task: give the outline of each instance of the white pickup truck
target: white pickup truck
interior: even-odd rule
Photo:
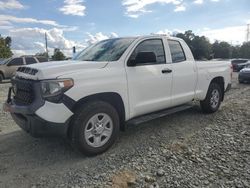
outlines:
[[[64,135],[71,139],[73,145],[87,155],[95,155],[105,151],[115,142],[120,130],[124,130],[126,122],[139,122],[157,117],[180,110],[185,109],[184,105],[194,100],[200,101],[201,109],[208,114],[217,111],[224,98],[224,94],[231,85],[232,68],[230,62],[218,61],[205,61],[199,62],[195,61],[189,47],[182,39],[158,35],[152,36],[117,38],[101,41],[87,48],[77,55],[74,60],[50,63],[36,64],[19,68],[15,76],[12,80],[12,86],[9,90],[7,101],[4,105],[4,109],[10,112],[16,123],[22,128],[34,136],[53,135]]]

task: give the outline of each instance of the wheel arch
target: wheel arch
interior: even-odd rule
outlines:
[[[78,100],[74,106],[73,105],[72,111],[75,112],[76,110],[76,109],[85,104],[92,101],[96,101],[98,100],[106,102],[112,105],[117,111],[119,115],[120,121],[120,130],[124,131],[125,129],[125,106],[121,96],[117,93],[113,92],[103,92],[105,93],[100,93],[87,96]],[[70,136],[70,133],[72,129],[71,123],[68,129],[68,136]]]
[[[210,83],[211,86],[211,83],[215,83],[219,85],[221,89],[222,93],[222,102],[224,100],[225,86],[225,82],[223,77],[222,76],[218,76],[218,77],[213,78]]]
[[[3,71],[0,70],[0,73],[3,77],[4,80],[5,78]]]

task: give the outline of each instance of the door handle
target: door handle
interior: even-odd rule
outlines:
[[[172,73],[172,70],[170,69],[163,69],[162,72],[164,74]]]

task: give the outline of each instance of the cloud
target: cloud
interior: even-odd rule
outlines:
[[[208,37],[211,42],[214,42],[215,40],[224,41],[234,44],[239,44],[244,42],[245,40],[246,42],[246,35],[247,27],[245,26],[231,26],[233,27],[228,27],[216,29],[211,29],[207,28],[204,30],[199,32],[198,34],[201,35]]]
[[[203,4],[205,2],[202,0],[196,0],[192,2],[195,4]]]
[[[214,29],[209,28],[205,27],[199,30],[193,32],[197,35],[201,36],[205,36],[213,43],[215,40],[224,41],[231,43],[235,45],[240,44],[246,41],[247,28],[244,24],[243,26],[235,26],[222,28]],[[169,36],[174,36],[178,33],[182,33],[186,32],[183,30],[175,29],[171,30],[167,29],[163,29],[155,33],[156,34],[163,34]]]
[[[1,21],[0,19],[0,29],[4,30],[8,30],[14,27],[12,25],[9,21]]]
[[[186,7],[183,5],[179,5],[175,7],[177,8],[174,9],[174,12],[181,12],[186,10]]]
[[[177,29],[172,30],[166,29],[162,30],[161,30],[155,33],[156,34],[165,35],[169,36],[173,36],[177,34],[178,33],[184,33],[184,31]]]
[[[4,20],[0,20],[0,25],[13,25],[8,21]]]
[[[199,5],[204,3],[204,0],[194,0],[193,2],[194,4],[198,4]],[[210,0],[210,2],[219,2],[221,0]]]
[[[91,44],[93,44],[99,41],[111,38],[114,38],[118,37],[118,34],[114,33],[116,32],[111,32],[110,35],[106,35],[101,32],[99,32],[95,34],[87,33],[86,33],[88,37],[89,38],[85,40],[86,43],[90,45]]]
[[[58,27],[65,31],[74,31],[78,29],[79,28],[75,26],[71,26],[61,25],[55,21],[53,20],[41,20],[33,18],[25,18],[17,17],[9,15],[1,15],[0,13],[0,28],[5,29],[9,29],[14,27],[14,23],[18,23],[35,24],[39,24],[51,26],[56,27]]]
[[[32,18],[22,18],[9,15],[0,15],[0,22],[6,21],[5,22],[23,23],[32,23],[41,24],[54,26],[59,27],[61,27],[61,25],[59,25],[56,21],[50,20],[40,20]]]
[[[0,25],[0,30],[8,30],[13,28],[13,26],[4,25]]]
[[[113,32],[112,31],[109,38],[115,38],[119,37],[117,33]]]
[[[64,2],[64,6],[59,9],[59,11],[63,12],[63,14],[68,15],[81,16],[85,16],[85,12],[86,8],[83,4],[84,1],[82,0],[65,0]]]
[[[67,39],[65,38],[63,29],[54,28],[50,29],[36,28],[20,28],[18,29],[11,29],[8,34],[12,39],[12,49],[14,53],[20,55],[21,53],[24,54],[34,54],[38,52],[44,52],[45,50],[45,33],[47,33],[48,45],[48,49],[49,47],[50,54],[53,53],[53,48],[58,48],[62,50],[66,55],[70,56],[72,51],[73,46],[75,46],[79,49],[81,49],[85,47],[85,46],[72,40]]]
[[[172,4],[179,7],[183,0],[123,0],[122,5],[125,6],[126,10],[125,15],[126,15],[133,18],[137,18],[141,15],[147,13],[152,12],[151,10],[147,9],[147,6],[158,3],[163,4]],[[182,4],[181,9],[184,9],[183,6]]]
[[[164,35],[171,36],[173,32],[167,29],[163,30],[161,30],[155,33],[155,34]]]
[[[0,2],[0,10],[11,9],[23,9],[26,7],[19,2],[20,1],[14,0],[3,0],[1,1]]]
[[[34,54],[38,52],[45,52],[45,32],[47,35],[49,54],[52,55],[55,48],[59,48],[65,55],[70,56],[72,55],[72,49],[74,45],[78,51],[83,49],[87,46],[102,40],[118,37],[118,35],[114,32],[109,33],[111,34],[106,35],[101,32],[95,34],[87,33],[87,38],[82,43],[67,39],[64,35],[64,29],[53,28],[48,30],[41,28],[21,28],[17,29],[11,29],[8,34],[8,35],[12,37],[12,50],[16,56],[21,55],[30,55]]]

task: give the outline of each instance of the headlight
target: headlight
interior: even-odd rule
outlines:
[[[70,89],[72,86],[73,88],[74,83],[72,79],[60,79],[56,80],[46,80],[41,82],[41,91],[43,98],[44,98],[52,102],[58,102],[58,101],[61,97],[63,93]]]

